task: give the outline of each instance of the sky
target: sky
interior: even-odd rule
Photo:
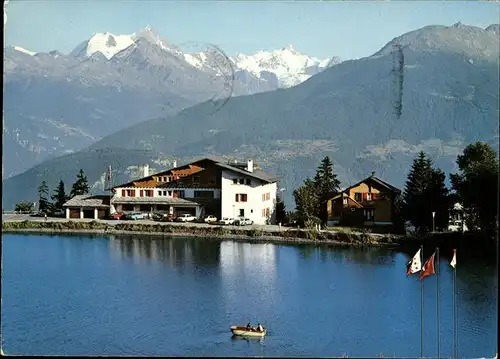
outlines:
[[[441,25],[450,26],[457,22],[483,27],[499,22],[500,6],[499,2],[425,1],[375,1],[371,2],[353,1],[294,1],[234,1],[102,0],[97,1],[61,0],[10,0],[7,6],[7,21],[4,34],[6,45],[20,46],[31,51],[44,52],[56,50],[66,54],[97,32],[109,32],[116,35],[134,33],[149,25],[172,44],[195,42],[216,44],[230,56],[240,53],[250,54],[262,50],[268,51],[283,48],[291,43],[299,52],[322,59],[337,56],[344,60],[370,56],[395,37],[427,25]]]

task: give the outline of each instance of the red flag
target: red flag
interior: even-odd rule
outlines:
[[[422,268],[422,271],[419,278],[421,280],[428,276],[435,274],[436,274],[435,269],[434,261],[436,252],[427,260]]]
[[[111,172],[112,174],[111,166],[109,166],[108,169],[108,181],[112,180],[111,179]]]

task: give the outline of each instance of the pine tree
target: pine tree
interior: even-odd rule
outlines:
[[[44,180],[38,188],[39,198],[39,211],[44,212],[48,210],[49,209],[50,201],[49,203],[47,196],[48,198],[49,189],[47,184],[45,180]]]
[[[461,202],[465,210],[467,227],[472,230],[477,230],[494,236],[497,230],[498,222],[497,205],[498,207],[498,181],[499,163],[497,155],[492,147],[486,143],[482,142],[477,142],[468,146],[464,149],[463,154],[458,156],[456,162],[459,168],[459,173],[450,175],[452,187],[456,192],[456,196],[459,202]]]
[[[327,210],[325,202],[328,196],[332,193],[340,191],[340,182],[337,177],[333,170],[334,166],[329,156],[325,156],[321,162],[320,166],[318,167],[314,181],[318,198],[320,202],[319,206],[317,207],[316,216],[320,218],[323,223],[327,223]]]
[[[71,198],[77,195],[81,195],[88,194],[89,190],[89,187],[87,178],[84,174],[84,173],[83,169],[80,169],[79,173],[77,176],[77,181],[73,184],[72,189],[70,193]]]
[[[407,180],[403,197],[402,212],[403,218],[408,221],[420,232],[427,232],[433,229],[432,211],[436,215],[434,224],[436,229],[442,229],[446,228],[448,221],[449,204],[448,195],[448,191],[444,183],[445,178],[444,174],[441,170],[433,168],[433,162],[422,150],[414,160]]]
[[[66,197],[64,182],[61,180],[59,183],[58,187],[54,192],[54,193],[51,198],[54,202],[55,200],[54,204],[56,209],[62,210],[64,204],[67,200],[67,195]]]
[[[276,199],[276,223],[284,223],[286,216],[286,208],[281,196],[278,195]]]

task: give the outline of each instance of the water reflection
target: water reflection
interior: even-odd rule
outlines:
[[[151,236],[131,236],[123,235],[121,236],[112,236],[109,245],[114,258],[118,255],[120,259],[128,258],[137,264],[141,263],[162,262],[172,268],[182,269],[187,266],[202,267],[218,267],[220,255],[219,250],[220,242],[205,239],[187,238],[166,238]]]

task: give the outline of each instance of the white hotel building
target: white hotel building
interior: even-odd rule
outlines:
[[[231,162],[221,158],[207,157],[191,163],[177,167],[174,162],[174,168],[150,176],[146,165],[144,177],[118,186],[113,187],[113,196],[110,204],[119,212],[162,212],[177,215],[185,213],[189,213],[199,217],[212,214],[219,218],[227,217],[234,218],[242,216],[249,218],[257,224],[275,223],[275,207],[278,177],[264,171],[254,164],[253,160],[249,160],[245,163]]]

